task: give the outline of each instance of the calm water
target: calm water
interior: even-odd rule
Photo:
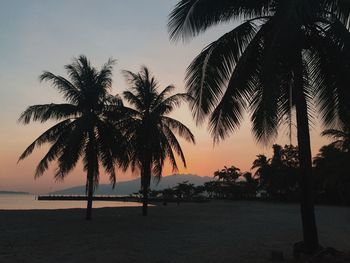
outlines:
[[[40,201],[36,200],[36,195],[31,195],[3,194],[5,195],[0,194],[0,210],[26,210],[31,209],[29,210],[36,209],[58,209],[81,208],[86,208],[87,202],[85,201]],[[140,203],[129,202],[105,201],[93,201],[93,208],[112,207],[121,207],[140,206]]]

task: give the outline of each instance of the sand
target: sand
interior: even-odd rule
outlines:
[[[154,263],[171,262],[270,262],[270,254],[272,250],[282,250],[287,258],[291,258],[291,250],[293,242],[301,240],[301,229],[298,206],[293,204],[276,204],[257,202],[232,202],[218,201],[216,202],[160,206],[150,208],[149,217],[142,217],[140,208],[102,208],[93,210],[93,220],[90,222],[84,221],[84,209],[20,211],[0,211],[0,263],[15,262],[45,263],[72,262],[150,262]],[[341,250],[350,249],[350,209],[345,207],[337,207],[319,206],[316,210],[321,243],[326,246],[332,246]]]

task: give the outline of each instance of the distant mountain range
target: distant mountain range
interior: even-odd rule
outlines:
[[[157,185],[157,182],[153,180],[151,182],[151,190],[161,190],[169,187],[173,187],[182,182],[187,181],[196,185],[201,185],[213,179],[209,177],[203,177],[195,175],[189,174],[175,174],[168,176],[162,177],[161,181]],[[111,184],[100,184],[97,189],[95,193],[97,195],[128,195],[140,191],[140,178],[129,181],[121,182],[117,183],[113,190]],[[53,195],[85,195],[85,186],[77,186],[70,188],[49,193]]]

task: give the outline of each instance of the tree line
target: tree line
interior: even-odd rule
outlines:
[[[151,198],[176,201],[201,201],[211,199],[252,200],[263,200],[287,202],[298,202],[300,194],[300,176],[298,152],[298,147],[291,145],[282,146],[274,143],[272,157],[270,158],[262,154],[257,155],[251,167],[251,172],[243,172],[235,166],[225,167],[215,172],[212,180],[201,185],[195,185],[187,181],[178,184],[177,186],[158,191],[150,190],[150,194]],[[317,203],[341,205],[350,205],[350,178],[347,171],[347,163],[350,159],[350,135],[349,131],[332,129],[324,131],[322,135],[334,137],[334,141],[328,145],[323,146],[313,160],[313,175],[315,178],[315,199]]]

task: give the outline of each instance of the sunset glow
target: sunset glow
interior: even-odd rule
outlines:
[[[42,124],[38,123],[25,126],[17,123],[18,116],[29,105],[42,103],[59,102],[61,97],[48,83],[39,84],[38,77],[44,69],[66,76],[63,66],[71,62],[72,58],[82,54],[86,54],[97,68],[110,57],[117,59],[114,74],[113,93],[121,93],[127,86],[120,72],[123,69],[137,71],[142,64],[148,66],[164,87],[169,84],[174,84],[179,92],[184,92],[184,73],[191,60],[209,43],[233,26],[229,24],[218,27],[206,34],[188,43],[170,43],[166,27],[167,15],[176,1],[153,0],[148,1],[52,1],[49,6],[45,0],[34,0],[30,4],[26,1],[7,1],[0,10],[1,40],[0,81],[0,103],[1,107],[0,124],[0,190],[10,190],[27,191],[35,193],[45,193],[75,185],[84,185],[86,180],[81,164],[62,182],[54,182],[52,174],[55,168],[54,164],[43,177],[34,181],[34,169],[47,148],[35,152],[30,158],[17,164],[18,157],[31,142],[53,123]],[[186,104],[174,113],[175,117],[192,129],[197,141],[195,146],[183,142],[184,151],[187,158],[188,168],[181,167],[179,173],[189,173],[204,176],[212,176],[214,171],[226,165],[234,165],[244,170],[249,170],[256,155],[262,153],[271,156],[271,145],[261,145],[256,142],[250,130],[249,115],[247,115],[241,128],[228,139],[215,146],[205,124],[197,127]],[[318,136],[322,130],[316,120],[312,132],[312,149],[314,155],[327,140]],[[289,143],[288,129],[284,127],[275,143],[284,144]],[[118,172],[117,181],[123,181],[136,178],[138,174]],[[174,173],[167,164],[164,175],[168,175]],[[108,183],[108,178],[102,175],[100,183]],[[292,141],[295,145],[295,130]]]

